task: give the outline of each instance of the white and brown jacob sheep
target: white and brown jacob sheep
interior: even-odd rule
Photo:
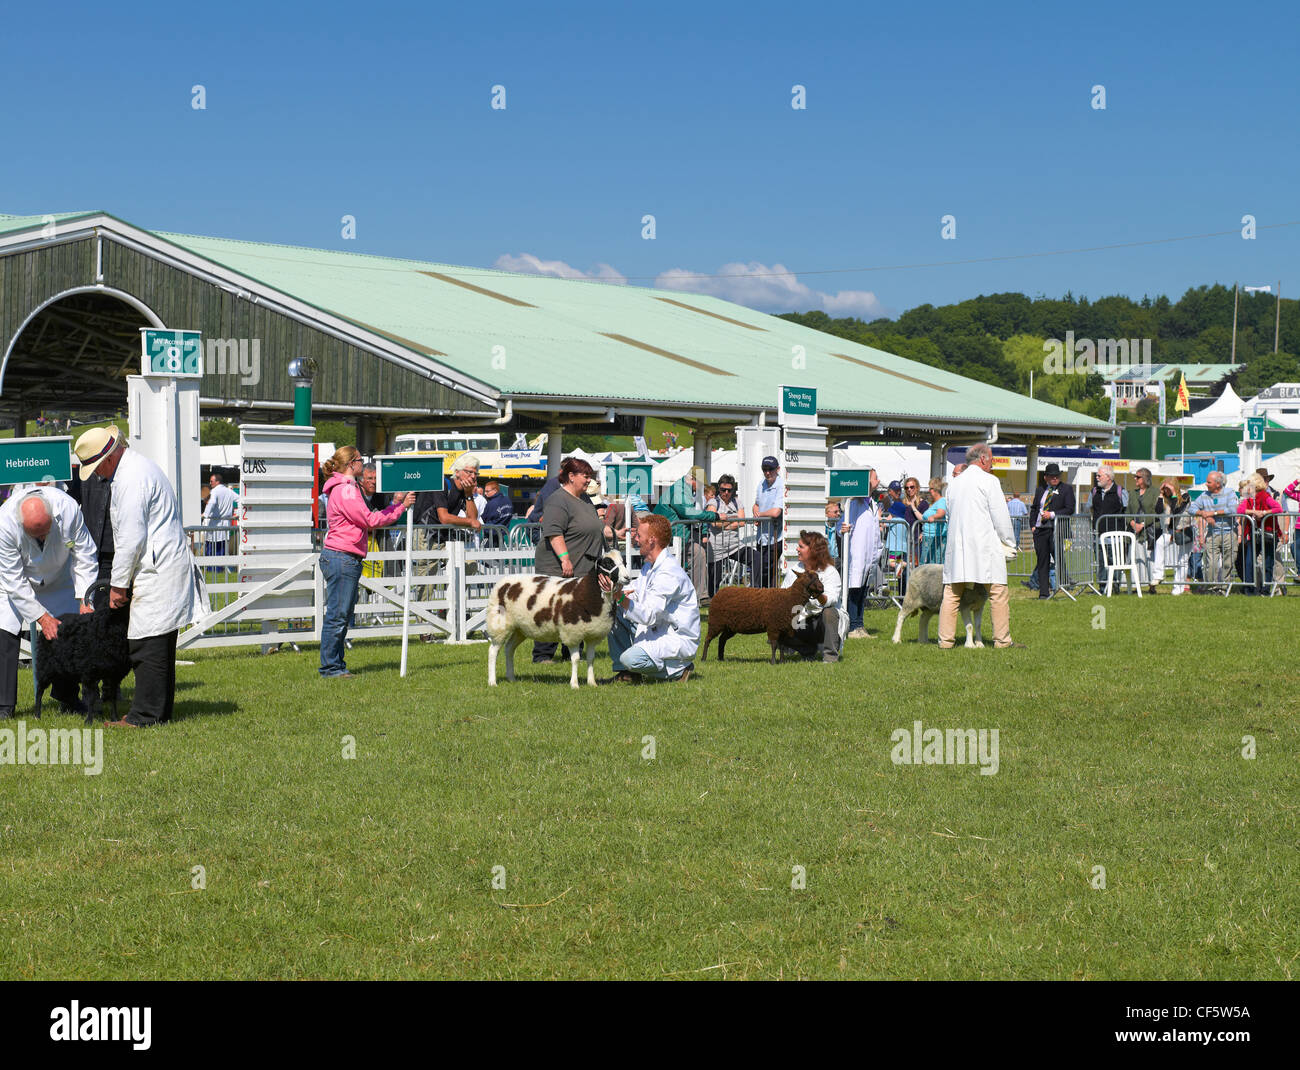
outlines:
[[[496,686],[496,663],[498,651],[504,648],[507,680],[514,682],[513,653],[518,644],[525,639],[563,643],[571,649],[571,687],[578,688],[578,663],[582,644],[586,644],[587,684],[595,686],[594,662],[597,644],[608,635],[613,625],[614,603],[628,580],[628,572],[619,553],[612,550],[602,556],[593,570],[580,578],[563,579],[538,575],[503,579],[496,584],[490,596],[486,619],[486,629],[489,639],[488,686]],[[601,592],[598,579],[602,574],[610,578],[614,586],[610,593]]]

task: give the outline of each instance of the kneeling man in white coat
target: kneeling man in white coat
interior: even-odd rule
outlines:
[[[147,727],[170,720],[174,705],[176,644],[179,629],[207,612],[200,579],[183,527],[175,491],[161,468],[142,454],[127,447],[116,427],[91,429],[79,437],[74,448],[81,461],[82,479],[96,472],[112,482],[110,508],[115,550],[112,564],[110,604],[115,609],[130,602],[128,647],[135,683],[130,710],[122,720],[105,724],[124,727]]]
[[[616,680],[638,684],[645,678],[686,682],[693,668],[692,660],[700,642],[700,617],[698,596],[690,578],[666,548],[671,544],[671,526],[667,517],[655,514],[639,514],[636,519],[636,539],[644,562],[639,573],[621,594],[615,608],[615,619],[608,640],[613,667],[617,670]],[[602,590],[609,592],[613,586],[604,574],[598,577]]]
[[[1012,642],[1009,619],[1009,594],[1007,586],[1007,547],[1014,543],[1013,527],[1000,482],[992,473],[993,453],[987,442],[969,447],[966,454],[968,466],[951,481],[948,493],[948,535],[943,569],[944,595],[939,618],[938,640],[940,648],[951,649],[954,644],[961,595],[966,585],[972,583],[988,585],[995,644],[996,648],[1019,647],[1024,645]]]
[[[59,627],[58,616],[78,612],[78,605],[97,578],[97,550],[75,500],[54,486],[40,486],[10,498],[0,509],[0,622],[0,719],[11,717],[15,707],[20,636],[24,624],[36,623],[47,639],[54,639]],[[51,693],[67,712],[84,712],[79,700],[79,680],[55,677]],[[90,613],[92,608],[81,603],[79,612]]]

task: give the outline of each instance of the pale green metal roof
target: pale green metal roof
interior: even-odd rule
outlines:
[[[1104,432],[1108,425],[1096,419],[712,297],[681,292],[380,257],[363,254],[150,231],[160,239],[308,305],[384,335],[405,348],[519,399],[538,397],[774,409],[780,383],[817,388],[819,412],[958,422],[982,422],[1057,428],[1066,433]]]
[[[46,215],[13,215],[0,213],[0,234],[12,232],[30,228],[38,228],[44,226],[52,221],[58,223],[73,219],[104,214],[96,212],[66,212],[64,213],[50,213]]]

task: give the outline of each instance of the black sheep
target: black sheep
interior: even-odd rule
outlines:
[[[128,646],[129,607],[109,609],[110,584],[100,581],[91,586],[86,595],[95,607],[92,614],[69,613],[58,616],[59,626],[55,640],[47,640],[38,627],[34,665],[35,717],[40,718],[43,691],[59,675],[79,680],[87,703],[86,723],[91,724],[102,715],[104,698],[112,702],[114,719],[118,719],[118,702],[121,682],[131,670]]]

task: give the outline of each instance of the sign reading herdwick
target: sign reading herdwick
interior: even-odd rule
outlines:
[[[781,385],[779,389],[778,410],[778,424],[784,426],[817,427],[817,392],[815,388]]]
[[[827,494],[828,498],[850,498],[870,496],[869,476],[872,470],[868,468],[842,469],[830,468],[828,472],[828,481]]]
[[[67,482],[71,480],[71,436],[55,437],[0,439],[0,486],[24,483],[34,483],[50,480]]]

